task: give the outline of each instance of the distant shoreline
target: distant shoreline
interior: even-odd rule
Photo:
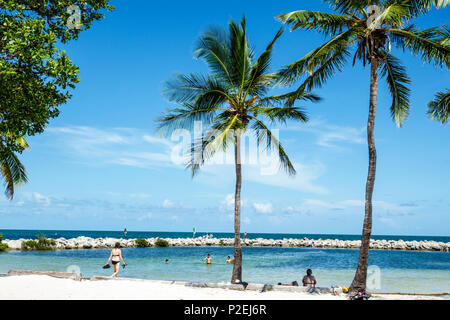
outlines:
[[[241,240],[242,246],[257,247],[279,247],[302,248],[333,249],[359,249],[361,244],[360,240],[317,239],[267,239],[260,238],[256,239]],[[138,247],[135,238],[130,239],[118,238],[91,238],[82,236],[70,239],[62,238],[58,238],[54,239],[54,245],[51,249],[60,250],[89,249],[105,249],[114,247],[115,243],[119,242],[123,248],[134,248]],[[429,251],[450,252],[450,242],[425,241],[381,240],[371,240],[371,249],[376,250],[393,250],[416,251]],[[197,238],[164,238],[170,247],[230,247],[234,246],[234,238],[211,238],[199,237]],[[10,240],[6,239],[2,242],[7,244],[10,250],[22,250],[22,242],[27,241],[32,239],[24,239]],[[146,238],[149,247],[155,247],[155,241],[159,238]]]
[[[32,230],[24,229],[2,229],[0,234],[3,234],[4,239],[14,240],[21,239],[37,239],[36,234],[42,234],[49,238],[61,238],[70,239],[82,236],[92,238],[125,238],[129,239],[144,238],[161,238],[168,239],[182,238],[193,239],[193,232],[151,231],[133,231],[127,230],[126,236],[123,231],[107,231],[85,230],[50,230],[36,229]],[[247,239],[256,239],[261,238],[270,240],[297,239],[302,239],[306,237],[309,239],[327,239],[350,240],[354,241],[361,239],[361,234],[319,234],[297,233],[248,233]],[[372,239],[377,240],[393,240],[397,241],[401,240],[408,241],[433,241],[446,243],[450,242],[450,236],[430,236],[408,235],[372,235]],[[234,234],[229,232],[196,232],[195,236],[199,237],[211,234],[216,238],[222,239],[227,238],[234,238]],[[240,235],[243,237],[245,229]]]

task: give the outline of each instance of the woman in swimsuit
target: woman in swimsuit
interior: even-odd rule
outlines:
[[[124,266],[127,264],[123,261],[122,254],[120,248],[120,244],[118,241],[115,245],[115,248],[112,250],[109,258],[107,264],[111,261],[113,265],[114,269],[114,273],[112,276],[112,278],[116,278],[119,273],[120,269],[120,262],[121,260]]]

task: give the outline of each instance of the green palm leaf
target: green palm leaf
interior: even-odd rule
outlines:
[[[407,87],[411,82],[406,73],[406,69],[400,64],[400,60],[391,55],[388,55],[381,70],[381,74],[385,77],[393,100],[391,107],[391,115],[397,126],[401,127],[408,116],[410,103],[409,98],[410,92],[411,90]]]
[[[446,89],[442,92],[439,92],[435,95],[435,99],[428,104],[428,113],[432,119],[440,122],[444,124],[448,123],[450,116],[450,89]]]
[[[15,154],[11,151],[5,148],[1,144],[0,153],[0,171],[5,184],[5,194],[8,199],[12,200],[14,196],[15,187],[25,183],[28,181],[26,171],[23,165]]]

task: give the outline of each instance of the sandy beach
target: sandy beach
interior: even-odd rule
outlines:
[[[346,296],[334,296],[330,294],[310,294],[294,292],[275,292],[241,291],[213,288],[195,288],[155,281],[127,280],[93,281],[88,280],[78,281],[67,279],[60,279],[47,276],[35,275],[27,276],[0,277],[0,300],[127,300],[346,300]],[[392,299],[396,300],[421,299],[437,299],[433,297],[385,295],[377,295],[372,299]]]

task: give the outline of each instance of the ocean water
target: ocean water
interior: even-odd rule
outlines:
[[[94,238],[103,238],[107,237],[118,238],[124,238],[124,231],[78,231],[56,230],[0,230],[0,233],[3,234],[4,239],[16,240],[21,238],[26,239],[36,239],[38,233],[43,234],[50,238],[58,238],[62,237],[67,239],[82,236]],[[310,239],[328,239],[351,240],[360,240],[362,235],[315,234],[290,234],[268,233],[249,233],[247,237],[249,239],[263,238],[276,240],[293,238],[300,239],[306,237]],[[192,238],[192,232],[143,232],[127,231],[127,238],[153,238],[157,237],[166,238]],[[426,240],[442,242],[450,242],[450,236],[411,236],[389,235],[375,235],[371,237],[376,240],[388,240],[421,241]],[[234,233],[197,232],[195,237],[200,237],[210,233],[216,238],[234,238]]]
[[[243,280],[249,282],[275,284],[279,282],[286,283],[296,280],[300,283],[307,268],[312,268],[319,286],[329,287],[333,285],[349,286],[353,278],[357,265],[359,250],[335,249],[243,247]],[[162,280],[174,280],[200,282],[227,282],[231,281],[232,265],[225,263],[227,256],[233,256],[233,248],[223,247],[170,247],[168,248],[127,248],[122,250],[127,267],[121,270],[120,277]],[[425,293],[450,293],[450,253],[442,252],[424,252],[372,250],[370,256],[369,286],[371,291],[382,292]],[[106,263],[110,251],[106,249],[94,249],[92,250],[74,250],[35,252],[10,252],[0,253],[0,273],[5,273],[12,269],[67,271],[79,270],[85,278],[95,275],[110,276],[113,269],[103,270],[102,266]],[[213,264],[209,267],[201,260],[209,253],[213,258]],[[165,259],[169,259],[170,263],[165,265]]]

